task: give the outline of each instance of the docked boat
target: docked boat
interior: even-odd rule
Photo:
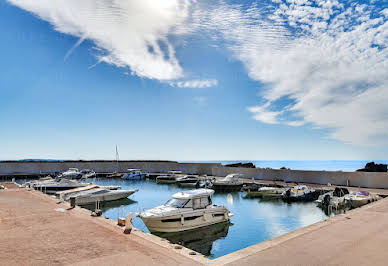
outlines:
[[[54,179],[49,180],[30,182],[27,186],[36,190],[39,190],[49,194],[59,191],[67,190],[82,187],[90,185],[86,183],[81,183],[77,181],[63,178],[64,179],[60,179],[52,180]]]
[[[348,189],[336,187],[333,191],[331,191],[319,196],[316,202],[319,207],[326,207],[331,206],[337,209],[340,208],[345,207],[346,205],[345,195],[348,195],[349,193]]]
[[[353,208],[355,208],[360,207],[364,205],[380,199],[381,198],[377,195],[366,191],[358,191],[347,195],[345,197],[346,202]]]
[[[240,191],[243,185],[243,182],[239,179],[241,175],[237,174],[230,174],[225,177],[221,179],[215,179],[212,183],[212,189],[216,190],[217,191]]]
[[[81,180],[82,179],[94,178],[96,177],[96,173],[92,170],[88,169],[84,169],[79,172],[82,174]]]
[[[286,188],[272,187],[261,187],[257,189],[259,190],[253,191],[246,191],[245,197],[249,198],[262,197],[269,197],[278,198],[282,197],[283,192],[287,189]]]
[[[308,187],[305,185],[298,185],[288,189],[282,193],[282,199],[286,201],[308,201],[317,200],[319,193],[313,189]]]
[[[124,173],[121,178],[123,179],[130,180],[139,180],[143,179],[148,175],[140,170],[142,169],[127,169],[127,173]]]
[[[177,182],[179,186],[184,187],[191,187],[198,188],[201,180],[200,178],[196,176],[187,175],[176,179],[176,183]]]
[[[228,221],[232,215],[224,206],[219,206],[212,204],[211,196],[214,194],[214,190],[206,189],[197,189],[193,190],[185,191],[174,194],[172,199],[166,202],[164,205],[153,208],[137,214],[137,216],[141,218],[151,233],[152,232],[176,232],[189,230]]]
[[[68,170],[58,175],[57,178],[66,179],[78,179],[82,178],[83,174],[76,168],[69,168]]]
[[[76,189],[72,191],[64,191],[63,193],[59,193],[61,199],[66,201],[73,197],[75,198],[75,204],[80,205],[84,205],[93,204],[98,201],[98,202],[102,202],[113,201],[123,199],[128,197],[139,190],[110,190],[105,188],[101,188],[97,186],[91,186],[88,188],[82,189]]]
[[[156,183],[161,184],[167,184],[176,183],[177,180],[176,176],[171,176],[173,175],[165,174],[167,175],[163,175],[156,177]]]

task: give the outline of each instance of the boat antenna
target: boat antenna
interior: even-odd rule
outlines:
[[[119,170],[119,157],[118,148],[116,144],[116,155],[117,169],[117,173]]]

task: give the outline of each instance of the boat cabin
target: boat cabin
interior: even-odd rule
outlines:
[[[141,173],[141,169],[127,169],[127,172],[132,173]]]
[[[212,204],[211,197],[214,193],[214,190],[208,189],[197,189],[195,190],[185,191],[174,194],[172,199],[166,202],[164,205],[168,207],[181,208],[203,209]]]
[[[178,175],[182,174],[182,171],[170,170],[172,171],[168,171],[168,174],[171,175]]]

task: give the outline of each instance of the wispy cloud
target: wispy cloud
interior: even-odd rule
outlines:
[[[178,78],[183,75],[183,71],[175,55],[175,50],[166,36],[174,31],[174,27],[182,23],[188,17],[188,2],[177,0],[152,0],[132,1],[116,0],[118,1],[103,0],[7,0],[8,2],[37,15],[42,19],[52,24],[57,31],[75,36],[80,39],[64,58],[67,58],[76,47],[85,39],[91,40],[102,51],[97,54],[98,62],[105,62],[120,67],[129,67],[132,73],[141,77],[162,80],[168,80]],[[180,32],[185,33],[181,28]]]
[[[194,13],[198,26],[210,32],[219,32],[233,56],[243,62],[251,78],[260,82],[267,88],[259,92],[265,103],[247,109],[254,114],[253,118],[265,123],[296,126],[310,124],[317,128],[325,128],[331,131],[331,137],[344,142],[363,145],[367,144],[388,143],[388,55],[388,23],[385,9],[381,11],[382,1],[376,1],[369,5],[354,3],[354,1],[342,2],[330,0],[317,1],[311,0],[277,0],[269,5],[253,5],[248,8],[238,5],[222,5],[209,8],[207,14]],[[293,103],[281,106],[274,103],[285,97]]]
[[[213,87],[218,85],[218,80],[214,79],[199,79],[197,80],[191,80],[174,82],[170,82],[171,87],[172,86],[176,86],[180,88],[206,88]]]
[[[194,97],[194,101],[199,105],[203,105],[207,104],[208,99],[206,97],[200,96],[196,96],[198,97]]]

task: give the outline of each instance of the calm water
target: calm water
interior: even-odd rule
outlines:
[[[180,243],[205,255],[210,258],[216,258],[252,245],[328,218],[321,209],[317,208],[314,203],[285,203],[281,201],[268,201],[257,199],[244,199],[241,192],[236,192],[232,193],[216,193],[213,197],[213,202],[218,205],[225,205],[234,215],[231,220],[231,224],[223,224],[212,226],[192,232],[164,236],[168,238],[171,242]],[[124,217],[130,212],[136,213],[165,203],[175,193],[184,190],[186,190],[175,185],[160,185],[151,180],[139,181],[132,181],[116,179],[95,179],[87,181],[103,185],[119,185],[124,189],[139,189],[139,191],[131,196],[130,199],[109,203],[102,205],[103,215],[116,220],[119,216]],[[149,232],[141,220],[135,216],[133,220],[134,226],[145,232]]]
[[[362,168],[369,162],[373,161],[373,160],[260,160],[256,161],[201,161],[201,162],[222,163],[223,165],[232,163],[245,162],[243,163],[252,162],[256,167],[263,168],[269,168],[278,169],[282,167],[289,168],[295,170],[315,170],[338,171],[354,171],[358,169]],[[374,160],[375,164],[378,163],[388,164],[388,160]],[[192,162],[198,162],[200,161],[189,161]]]

